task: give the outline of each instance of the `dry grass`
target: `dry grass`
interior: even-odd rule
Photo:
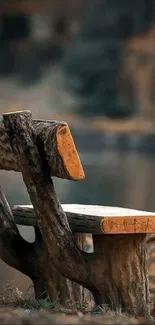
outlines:
[[[141,318],[134,318],[127,315],[123,315],[119,309],[114,313],[107,306],[99,307],[91,312],[82,312],[77,309],[65,308],[60,305],[58,301],[50,301],[50,299],[42,300],[35,300],[30,293],[29,287],[25,295],[16,288],[13,282],[8,281],[7,283],[0,293],[0,324],[5,325],[9,325],[13,324],[20,325],[34,325],[38,324],[42,325],[51,324],[55,325],[80,324],[92,324],[99,325],[110,324],[108,325],[119,324],[125,325],[132,324],[137,324],[141,325],[146,324],[155,324],[155,321],[151,320],[147,321]]]
[[[137,324],[141,325],[148,324],[155,324],[155,322],[138,318],[134,318],[123,315],[93,315],[89,314],[85,315],[81,314],[74,315],[67,315],[64,313],[57,313],[57,314],[47,311],[43,311],[43,310],[36,312],[27,313],[20,309],[0,308],[0,324],[5,325],[9,325],[13,324],[20,325],[35,325],[39,324],[46,325],[56,325],[79,324],[83,325],[88,324],[102,325],[107,324],[111,325],[116,324],[128,325],[131,324]]]

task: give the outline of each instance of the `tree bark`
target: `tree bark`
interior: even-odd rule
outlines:
[[[34,253],[34,245],[33,243],[29,243],[23,239],[20,235],[13,218],[11,210],[3,193],[1,187],[0,190],[0,258],[6,263],[10,266],[15,268],[19,271],[20,271],[26,275],[31,277],[31,273],[33,273],[33,270],[34,264],[32,259],[36,257]]]
[[[96,216],[84,215],[86,214],[80,214],[78,207],[76,210],[76,213],[67,212],[68,208],[68,205],[61,205],[66,213],[68,220],[70,226],[73,232],[76,231],[83,232],[83,231],[97,235],[103,234],[103,230],[100,228],[100,224],[102,217]],[[32,226],[37,226],[37,219],[33,210],[33,206],[15,206],[12,210],[15,219],[17,223]],[[155,235],[153,234],[147,236],[148,260],[149,272],[149,280],[150,288],[151,292],[154,292],[154,277],[153,268],[155,260],[154,255],[155,247],[154,249]],[[101,240],[100,245],[101,247],[103,243],[103,247],[105,248],[105,238],[109,238],[109,242],[111,238],[104,235]],[[101,237],[94,236],[94,241],[97,242]],[[90,212],[88,205],[87,213]],[[117,251],[116,256],[120,253]],[[138,210],[134,213],[138,214]],[[107,254],[110,254],[109,249]],[[129,212],[133,210],[128,209]],[[97,250],[97,245],[95,245],[95,246]],[[113,254],[111,258],[113,260]],[[104,258],[106,259],[105,253]],[[70,204],[70,209],[72,206]],[[99,294],[96,295],[99,297]],[[123,209],[124,211],[127,209]],[[117,240],[117,236],[115,240]],[[131,212],[128,213],[131,214]],[[139,237],[134,237],[137,238]],[[123,246],[124,248],[124,243]],[[103,264],[102,267],[103,269]],[[144,274],[145,276],[145,271]],[[101,300],[102,302],[102,297]]]
[[[89,205],[88,208],[88,214],[82,214],[79,212],[77,207],[76,212],[68,212],[68,204],[67,205],[63,204],[64,205],[61,205],[63,209],[66,214],[72,232],[84,233],[99,234],[103,234],[103,230],[100,225],[103,218],[101,216],[95,215],[93,216],[89,215]],[[14,216],[14,218],[17,224],[21,225],[38,227],[38,222],[32,205],[27,206],[17,205],[16,205],[12,208],[12,212]],[[74,205],[73,205],[69,205],[72,209],[72,206],[74,211]]]
[[[93,236],[94,250],[96,265],[96,271],[102,269],[102,274],[100,271],[97,277],[95,274],[93,279],[95,286],[98,290],[94,289],[94,298],[97,304],[106,304],[113,309],[119,309],[123,312],[140,316],[148,316],[150,312],[150,305],[149,287],[148,274],[146,250],[146,234],[134,234],[132,235],[117,235]],[[104,280],[102,282],[101,276]]]
[[[68,303],[75,306],[79,302],[81,305],[86,304],[88,294],[87,296],[86,291],[82,295],[81,287],[77,284],[71,282],[60,274],[51,263],[44,244],[42,236],[38,227],[35,230],[35,243],[29,243],[22,238],[15,224],[11,210],[3,192],[0,187],[0,257],[5,263],[21,272],[29,277],[32,281],[34,286],[35,298],[38,299],[43,299],[49,296],[51,300],[55,300],[59,299],[60,303],[64,305]],[[80,247],[83,248],[83,243],[86,236],[78,234],[75,239]]]
[[[150,234],[152,235],[147,235],[147,245],[148,261],[149,280],[149,285],[150,291],[153,296],[153,300],[154,300],[155,292],[155,234]]]
[[[128,311],[128,313],[140,316],[149,316],[149,297],[147,264],[145,235],[127,235],[121,236],[117,235],[111,236],[106,235],[102,236],[94,236],[94,254],[87,254],[79,249],[72,234],[66,215],[61,206],[56,194],[52,180],[49,174],[49,168],[45,169],[44,159],[39,148],[33,139],[33,127],[31,121],[31,114],[27,112],[5,114],[3,117],[8,136],[14,152],[19,157],[22,174],[38,221],[38,225],[42,235],[49,259],[49,267],[54,264],[55,268],[64,276],[77,283],[89,289],[93,294],[96,304],[103,304],[108,303],[113,310],[119,307],[124,311]]]
[[[65,122],[37,120],[32,120],[33,127],[32,134],[33,139],[39,148],[42,156],[44,159],[44,164],[49,170],[50,175],[72,180],[78,180],[84,178],[84,172],[73,140],[68,126]],[[17,171],[17,172],[21,171],[20,161],[19,161],[17,152],[14,151],[9,138],[3,119],[0,119],[0,148],[1,152],[0,159],[0,169],[11,170]]]
[[[63,275],[71,280],[88,287],[90,281],[87,273],[88,263],[88,255],[80,250],[78,248],[75,242],[67,220],[67,218],[61,206],[56,194],[52,180],[49,176],[49,171],[46,167],[43,159],[39,153],[38,148],[33,141],[33,127],[31,121],[31,113],[28,111],[24,111],[19,113],[8,113],[3,115],[4,124],[13,150],[19,158],[23,179],[25,183],[38,220],[38,224],[44,239],[50,258],[55,266]]]
[[[83,293],[81,286],[77,284],[72,282],[64,277],[55,267],[51,262],[43,241],[43,238],[38,228],[35,228],[36,237],[37,241],[36,246],[36,250],[38,254],[38,262],[35,266],[38,271],[38,275],[33,278],[33,282],[35,294],[36,299],[43,299],[48,296],[52,300],[58,300],[63,306],[70,305],[75,307],[79,304],[82,306],[87,304],[88,300],[88,293],[85,288]],[[85,240],[85,235],[79,234],[74,236],[78,246],[82,249],[83,248],[83,244]],[[90,296],[89,299],[90,301]]]

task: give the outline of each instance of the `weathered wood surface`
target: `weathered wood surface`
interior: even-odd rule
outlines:
[[[54,266],[49,263],[49,257],[44,244],[43,238],[38,227],[35,227],[35,242],[30,243],[23,239],[19,232],[14,220],[10,207],[1,188],[0,189],[0,257],[5,263],[31,278],[34,287],[35,297],[37,299],[44,299],[49,296],[52,300],[59,300],[62,305],[66,305],[67,302],[75,306],[77,302],[84,305],[92,299],[86,290],[77,284],[71,282],[60,274]],[[75,235],[74,237],[77,244],[80,249],[83,249],[83,245],[85,241],[85,235]]]
[[[45,168],[39,151],[34,142],[32,135],[32,124],[30,112],[4,114],[4,121],[13,150],[19,155],[21,163],[21,171],[38,221],[39,228],[43,237],[45,247],[49,257],[49,263],[55,267],[62,275],[79,284],[89,289],[92,293],[96,304],[102,305],[107,304],[114,310],[121,308],[121,312],[127,312],[139,316],[150,316],[149,301],[149,295],[146,256],[146,247],[145,234],[122,235],[112,236],[107,235],[103,236],[93,236],[94,250],[92,254],[81,251],[76,244],[65,213],[62,208],[55,191],[54,185],[49,175],[49,170]]]
[[[100,269],[102,269],[102,274],[96,276],[96,286],[99,289],[94,293],[95,299],[99,305],[102,301],[109,306],[114,302],[118,309],[125,310],[127,313],[146,316],[149,314],[150,305],[149,287],[147,263],[146,240],[146,235],[144,234],[128,235],[106,236],[93,236],[94,250],[96,257],[96,265],[100,265]],[[105,280],[101,281],[100,276]],[[97,284],[100,284],[100,288]]]
[[[42,157],[45,158],[44,160],[50,170],[50,175],[73,180],[79,180],[84,178],[84,172],[71,134],[68,126],[65,122],[53,121],[36,120],[32,120],[33,127],[31,131],[36,144],[42,152]],[[4,125],[3,118],[0,118],[0,169],[19,171],[21,171],[20,161],[17,154],[12,150],[12,147]]]
[[[149,278],[149,285],[151,293],[155,294],[155,234],[152,234],[147,236],[147,246],[148,258],[148,262]]]
[[[53,182],[49,175],[49,169],[45,166],[43,158],[39,149],[35,144],[32,131],[33,129],[31,115],[30,111],[25,111],[21,112],[9,113],[3,115],[4,122],[10,142],[14,152],[19,156],[21,163],[21,172],[37,217],[39,228],[42,234],[47,253],[49,254],[51,268],[53,264],[57,270],[65,277],[70,279],[70,280],[89,288],[90,282],[87,272],[87,254],[79,249],[75,241],[67,220],[67,218],[61,206],[58,198],[56,194]]]
[[[97,218],[93,218],[92,217],[91,222],[87,220],[87,216],[85,214],[84,216],[71,214],[70,213],[65,210],[67,210],[66,205],[62,205],[63,208],[66,213],[70,226],[73,232],[77,230],[77,226],[83,234],[84,230],[86,234],[87,233],[98,234],[103,234],[99,224],[100,216],[97,220]],[[20,225],[33,226],[38,226],[37,223],[37,219],[35,215],[33,207],[29,205],[30,206],[14,206],[12,210],[13,215],[16,223]],[[155,234],[148,234],[147,237],[148,262],[149,282],[149,288],[152,294],[153,293],[155,292]],[[81,223],[84,222],[84,224]]]
[[[41,270],[39,260],[40,259],[39,240],[38,235],[34,243],[29,243],[25,240],[21,236],[15,223],[13,217],[11,210],[3,192],[0,187],[0,257],[5,263],[21,272],[31,278],[35,286],[38,276],[40,279],[40,274]],[[36,250],[38,246],[38,251]],[[38,234],[38,229],[37,232]]]
[[[65,212],[67,216],[70,227],[73,232],[90,233],[94,235],[111,234],[148,233],[155,233],[155,213],[136,210],[124,208],[103,206],[92,206],[73,204],[62,204],[62,207]],[[24,206],[19,205],[13,207],[12,211],[17,224],[37,227],[37,219],[32,205]]]

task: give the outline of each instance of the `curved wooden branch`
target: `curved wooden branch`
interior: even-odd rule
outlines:
[[[34,287],[35,295],[36,299],[42,299],[48,296],[53,300],[60,299],[61,304],[65,305],[68,301],[74,305],[75,305],[78,300],[82,303],[84,298],[81,294],[81,286],[72,283],[64,277],[55,269],[54,265],[50,265],[49,257],[44,244],[43,239],[38,227],[35,230],[35,243],[29,243],[23,239],[20,235],[15,223],[14,222],[10,207],[1,188],[0,189],[0,257],[5,263],[26,275],[32,280]]]
[[[72,137],[68,126],[65,122],[37,120],[32,120],[33,127],[31,131],[32,133],[33,139],[39,148],[46,164],[50,171],[50,175],[72,180],[79,180],[84,178],[84,172]],[[0,120],[0,153],[1,151],[0,160],[0,169],[13,170],[19,172],[21,172],[20,161],[16,152],[12,150],[12,148],[8,134],[6,128],[4,124],[3,117]],[[29,114],[31,114],[28,110]]]
[[[66,287],[65,278],[63,281],[59,278],[61,277],[56,270],[52,266],[52,269],[46,268],[46,271],[44,271],[44,265],[48,263],[48,258],[47,253],[44,246],[43,240],[41,234],[39,237],[39,230],[37,227],[37,234],[36,239],[34,243],[29,243],[23,239],[19,232],[13,219],[13,216],[10,207],[2,190],[0,186],[0,258],[8,265],[14,268],[29,277],[32,281],[34,285],[35,295],[36,298],[44,298],[49,294],[51,298],[56,299],[58,293],[57,288],[57,284],[59,284],[59,281],[63,282],[65,291]],[[51,292],[45,291],[45,283],[52,284],[53,286],[53,291]]]
[[[26,241],[21,237],[14,221],[12,213],[9,205],[1,188],[0,189],[0,257],[5,263],[23,273],[28,276],[32,279],[35,275],[34,269],[36,268],[34,261],[35,258],[37,257],[35,253],[35,245]]]
[[[88,271],[89,266],[88,263],[88,255],[80,250],[77,246],[74,240],[73,235],[70,229],[67,218],[61,206],[56,194],[53,183],[49,175],[49,170],[45,166],[44,161],[33,138],[33,129],[31,121],[31,114],[27,111],[20,112],[4,114],[3,117],[6,130],[13,150],[19,156],[23,178],[25,183],[38,220],[39,227],[42,233],[45,244],[52,262],[62,275],[77,283],[81,284],[87,288],[92,285],[89,278]]]

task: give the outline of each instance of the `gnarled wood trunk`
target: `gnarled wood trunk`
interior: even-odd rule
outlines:
[[[87,298],[91,299],[87,291],[79,285],[70,281],[60,274],[60,273],[51,262],[43,240],[43,238],[38,227],[35,227],[35,243],[29,243],[23,239],[20,235],[13,218],[13,215],[1,188],[0,189],[0,258],[6,263],[29,277],[32,281],[34,286],[35,298],[38,299],[43,299],[48,297],[52,300],[58,300],[63,305],[69,304],[75,307],[80,304],[81,306],[86,304]],[[75,234],[75,240],[78,246],[83,250],[85,239],[85,235],[79,234]]]
[[[94,252],[96,259],[96,269],[102,270],[102,274],[100,271],[100,277],[94,277],[95,287],[98,288],[94,293],[94,297],[97,304],[106,304],[113,309],[120,309],[124,312],[132,314],[147,316],[150,312],[149,303],[150,303],[149,296],[149,288],[147,264],[146,247],[146,234],[131,234],[129,235],[115,235],[93,236],[94,244]]]
[[[43,238],[38,228],[35,228],[36,236],[37,240],[36,245],[37,261],[35,261],[36,273],[33,278],[33,273],[31,278],[34,286],[35,296],[38,299],[43,299],[48,297],[52,300],[57,300],[63,305],[71,305],[77,307],[78,305],[83,306],[87,304],[87,302],[91,300],[91,297],[89,292],[81,286],[73,282],[66,278],[56,269],[54,265],[52,265],[47,251],[44,245]],[[75,234],[74,237],[77,244],[81,249],[84,249],[85,235],[79,234]]]

